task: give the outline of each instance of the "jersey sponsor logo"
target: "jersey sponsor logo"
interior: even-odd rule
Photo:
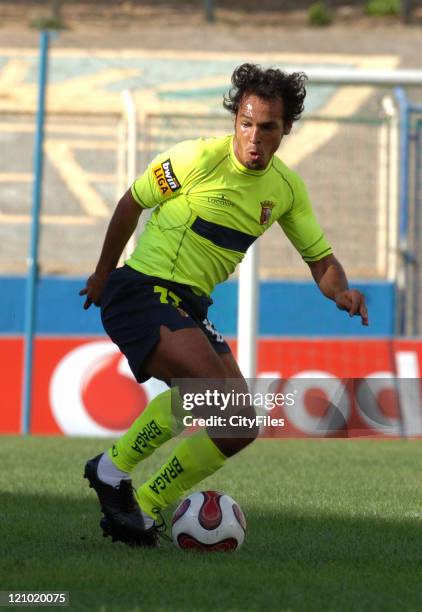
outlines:
[[[275,204],[274,202],[270,201],[262,201],[261,203],[260,201],[261,208],[260,223],[261,225],[265,225],[269,223],[271,217],[272,209],[274,208]]]
[[[168,159],[163,162],[153,167],[152,171],[156,182],[163,196],[167,197],[171,195],[181,187],[180,183],[177,178],[173,170],[172,165],[170,159]]]
[[[119,437],[125,433],[141,410],[157,395],[168,387],[162,382],[152,378],[140,385],[136,381],[130,369],[126,357],[122,356],[117,346],[108,341],[84,342],[65,352],[57,361],[52,371],[48,389],[48,395],[51,412],[58,429],[67,435],[106,437]],[[123,405],[117,411],[115,397],[123,398]],[[117,456],[118,448],[112,450],[112,456]]]
[[[208,197],[207,199],[209,203],[221,206],[230,207],[232,207],[236,204],[224,196],[224,194],[220,194],[222,195],[212,196]]]

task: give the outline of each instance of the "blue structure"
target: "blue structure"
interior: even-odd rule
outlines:
[[[398,326],[397,333],[402,334],[411,333],[415,336],[419,330],[415,323],[418,319],[418,291],[417,287],[419,283],[418,272],[414,273],[416,268],[417,260],[415,253],[410,250],[410,212],[412,188],[411,183],[412,178],[411,161],[411,145],[415,143],[414,164],[415,169],[414,178],[414,193],[416,200],[413,211],[418,211],[421,204],[420,198],[421,194],[421,176],[422,170],[421,163],[422,119],[417,120],[415,127],[412,123],[413,116],[422,116],[422,105],[415,105],[410,103],[406,91],[402,88],[396,88],[395,96],[399,106],[400,118],[400,157],[399,190],[400,196],[399,207],[399,236],[401,260],[401,264],[404,274],[399,276],[399,284],[397,288],[397,296]],[[407,315],[410,309],[412,316],[414,329],[409,330],[407,324]]]
[[[276,281],[265,281],[260,284],[259,336],[347,336],[384,337],[394,334],[395,290],[394,284],[389,282],[352,283],[365,294],[368,304],[371,326],[363,328],[358,317],[351,319],[345,313],[338,310],[333,303],[322,295],[314,282]],[[44,277],[38,281],[34,331],[39,334],[64,336],[104,334],[98,309],[93,306],[85,312],[82,307],[83,299],[77,294],[85,283],[86,278]],[[0,277],[0,301],[2,305],[0,312],[0,334],[22,335],[25,329],[24,304],[26,279],[22,277]],[[226,336],[235,336],[237,323],[237,281],[229,281],[217,287],[213,295],[215,303],[210,310],[210,317],[218,329]]]

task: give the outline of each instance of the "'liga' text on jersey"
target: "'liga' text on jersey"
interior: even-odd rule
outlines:
[[[173,170],[170,159],[168,159],[153,168],[153,173],[158,186],[161,192],[165,197],[180,189],[180,184]]]

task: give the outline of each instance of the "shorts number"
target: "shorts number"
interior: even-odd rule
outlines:
[[[154,292],[160,294],[160,303],[167,304],[169,303],[169,297],[171,301],[175,306],[179,306],[182,300],[175,293],[170,290],[166,288],[159,286],[154,286]]]

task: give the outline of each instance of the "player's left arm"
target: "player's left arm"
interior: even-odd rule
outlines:
[[[334,255],[331,247],[326,239],[316,218],[308,197],[307,190],[301,178],[295,173],[289,173],[290,182],[293,198],[292,205],[288,212],[278,219],[279,224],[296,249],[310,268],[312,274],[321,291],[325,296],[334,301],[339,309],[347,311],[350,316],[360,316],[363,325],[368,325],[368,314],[364,296],[356,289],[350,289],[344,269]]]
[[[361,317],[362,325],[368,326],[368,315],[366,303],[364,295],[358,289],[349,288],[348,281],[343,267],[333,254],[329,254],[318,261],[307,262],[314,279],[322,293],[328,298],[333,300],[339,309],[347,311],[351,317],[356,315]]]

